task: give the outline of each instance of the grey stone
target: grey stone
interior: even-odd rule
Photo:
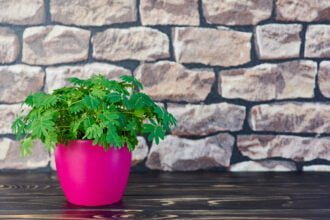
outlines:
[[[308,172],[330,172],[330,165],[305,165],[307,166],[303,166],[303,171]]]
[[[217,103],[219,104],[201,105],[186,105],[170,104],[168,107],[168,111],[173,114],[177,121],[177,126],[172,129],[172,134],[186,136],[190,135],[195,136],[202,136],[214,133],[220,131],[238,131],[242,129],[243,124],[245,117],[245,107],[237,105],[226,103]]]
[[[262,160],[260,161],[246,161],[234,164],[230,166],[230,171],[235,172],[282,172],[294,171],[298,170],[294,162],[288,161],[268,160]]]
[[[104,0],[91,1],[71,0],[50,0],[50,11],[52,20],[63,24],[87,26],[99,26],[112,24],[117,23],[134,22],[137,18],[136,0],[110,0],[112,1]]]
[[[322,21],[326,21],[330,20],[330,15],[329,11],[330,5],[330,0],[276,0],[276,19],[283,21],[300,21],[305,22]]]
[[[49,154],[40,142],[36,142],[33,148],[31,155],[24,157],[21,156],[20,149],[20,144],[18,141],[14,141],[8,138],[0,138],[0,169],[17,169],[21,170],[23,169],[27,169],[46,168],[50,160]]]
[[[26,65],[20,64],[15,65],[5,66],[0,66],[0,81],[2,82],[0,85],[0,102],[11,103],[18,103],[24,101],[27,95],[41,90],[44,84],[44,78],[45,74],[41,67],[34,67]]]
[[[321,159],[330,160],[330,138],[321,138],[303,137],[283,135],[238,135],[237,140],[237,146],[240,151],[243,155],[248,157],[252,159],[263,159],[276,157],[280,157],[294,160],[295,161],[310,161],[316,159]]]
[[[0,26],[0,64],[9,63],[13,62],[17,59],[19,52],[20,48],[20,44],[17,36],[14,31],[8,28],[3,27],[2,29]]]
[[[161,142],[157,145],[153,144],[148,157],[146,165],[151,169],[158,169],[168,171],[190,171],[222,166],[228,167],[230,163],[230,159],[234,142],[234,138],[228,134],[218,134],[218,135],[196,140],[192,140],[181,138],[174,136],[166,136],[165,140]]]
[[[258,101],[275,100],[299,98],[310,98],[314,97],[315,80],[317,72],[317,66],[316,62],[304,60],[292,61],[275,64],[267,64],[267,63],[252,67],[220,71],[220,78],[218,84],[219,92],[223,97],[230,98],[239,98],[250,101]]]
[[[17,25],[31,25],[42,24],[45,20],[45,5],[43,0],[1,0],[0,3],[0,23],[12,24]]]
[[[199,25],[200,21],[198,10],[198,0],[156,0],[158,1],[150,0],[140,0],[140,9],[141,21],[143,25],[195,25],[193,26]]]
[[[203,13],[205,17],[207,22],[212,24],[235,25],[254,25],[262,21],[267,19],[271,17],[272,11],[272,0],[223,0],[219,1],[213,0],[202,0],[203,9]]]
[[[173,41],[175,56],[176,60],[181,63],[199,63],[208,65],[225,66],[235,66],[247,63],[251,60],[250,54],[251,46],[251,33],[236,31],[224,28],[218,29],[191,27],[182,27],[173,29]]]
[[[165,100],[195,102],[202,101],[206,98],[210,91],[215,78],[214,72],[210,69],[188,69],[178,63],[167,61],[162,61],[155,63],[145,63],[140,65],[135,72],[136,77],[141,81],[144,86],[143,92],[149,95],[154,99],[158,101]]]
[[[144,161],[147,156],[149,151],[148,146],[144,138],[142,137],[138,137],[138,144],[135,149],[132,153],[132,164],[133,166]]]
[[[321,92],[324,97],[330,98],[330,61],[322,61],[320,64],[320,66],[318,76],[318,84]]]
[[[16,117],[16,115],[20,113],[20,104],[8,105],[2,105],[4,104],[0,105],[0,134],[10,134],[12,133],[11,126],[14,121]]]
[[[152,61],[169,57],[169,40],[167,35],[155,29],[144,27],[134,27],[126,29],[118,29],[112,28],[98,33],[94,35],[92,39],[93,47],[93,57],[100,60],[108,60],[112,61],[129,60]]]
[[[255,131],[271,131],[280,132],[303,133],[315,133],[319,134],[326,133],[330,133],[330,105],[325,103],[314,103],[292,102],[283,102],[285,103],[263,104],[252,107],[249,117],[249,123],[251,128]]]
[[[90,35],[91,35],[90,31],[78,28],[57,25],[53,26],[46,26],[34,27],[26,28],[23,34],[23,46],[22,61],[29,64],[38,65],[47,65],[63,63],[67,63],[81,61],[86,60],[88,56],[89,44]]]
[[[301,40],[299,35],[302,29],[302,25],[298,24],[268,24],[266,25],[257,26],[255,30],[255,40],[258,57],[265,60],[272,59],[282,59],[299,57],[300,53]]]
[[[320,58],[330,58],[330,25],[309,25],[306,32],[305,49],[305,57]]]

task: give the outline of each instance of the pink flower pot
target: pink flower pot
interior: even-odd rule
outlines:
[[[91,140],[76,140],[70,142],[66,145],[58,144],[55,153],[55,159],[58,178],[64,194],[69,202],[77,205],[92,206],[100,206],[115,203],[121,200],[126,187],[131,165],[131,153],[126,146],[120,149],[112,147],[106,152],[103,147],[97,145],[93,146]]]

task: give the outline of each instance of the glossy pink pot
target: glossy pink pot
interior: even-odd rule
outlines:
[[[126,187],[131,165],[131,153],[126,146],[120,149],[112,147],[106,152],[103,147],[97,145],[93,146],[92,141],[86,140],[77,140],[69,142],[67,145],[58,144],[55,151],[55,159],[58,178],[64,194],[69,202],[77,205],[92,206],[100,206],[115,203],[121,200]]]

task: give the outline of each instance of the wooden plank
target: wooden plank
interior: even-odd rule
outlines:
[[[189,219],[202,219],[206,220],[225,219],[254,219],[275,220],[279,219],[284,220],[294,220],[321,219],[328,220],[330,215],[329,210],[316,209],[308,210],[304,210],[300,212],[296,210],[287,209],[277,210],[203,210],[154,210],[149,210],[73,210],[43,211],[39,211],[39,213],[27,210],[22,213],[9,214],[0,215],[0,219],[78,219],[132,219],[136,220],[149,219]]]
[[[223,195],[230,195],[234,192],[240,195],[249,195],[252,191],[254,195],[264,195],[266,192],[273,195],[286,195],[289,191],[291,195],[298,195],[303,192],[304,195],[323,194],[328,194],[330,193],[328,184],[320,183],[308,184],[290,183],[286,184],[282,183],[276,184],[251,184],[239,183],[235,184],[233,183],[227,184],[221,183],[167,183],[161,182],[157,183],[132,183],[130,182],[125,195],[144,195],[155,196],[188,194],[190,195],[209,194],[213,194],[215,193]],[[61,195],[62,193],[59,185],[56,181],[48,183],[40,183],[33,185],[33,183],[5,184],[0,184],[0,195],[36,195],[40,196]],[[261,186],[263,190],[260,190]]]
[[[329,208],[329,197],[320,195],[318,196],[303,198],[303,196],[299,197],[265,195],[267,196],[256,196],[252,195],[244,196],[221,196],[201,195],[199,196],[166,196],[158,197],[126,196],[121,204],[107,206],[107,208],[144,209],[152,207],[157,210],[170,209],[176,210],[187,209],[205,209],[209,210],[226,209],[269,209],[277,209],[279,210],[283,208],[298,209],[325,209]],[[65,199],[62,195],[60,196],[41,197],[35,196],[9,197],[5,196],[1,198],[0,203],[1,210],[11,210],[40,209],[55,210],[69,207],[66,203]]]
[[[205,172],[185,173],[171,173],[152,172],[148,173],[132,173],[124,199],[121,203],[100,207],[79,207],[66,202],[55,175],[26,173],[18,174],[0,174],[0,219],[86,219],[101,218],[126,219],[243,219],[330,219],[330,175],[326,173],[226,173]]]

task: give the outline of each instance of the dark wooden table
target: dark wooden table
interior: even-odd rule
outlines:
[[[173,173],[147,172],[149,173],[131,173],[130,182],[123,201],[117,204],[101,207],[79,207],[67,203],[61,191],[55,175],[38,173],[0,174],[0,219],[142,219],[257,219],[330,219],[330,174],[326,173],[234,173],[208,172]]]

